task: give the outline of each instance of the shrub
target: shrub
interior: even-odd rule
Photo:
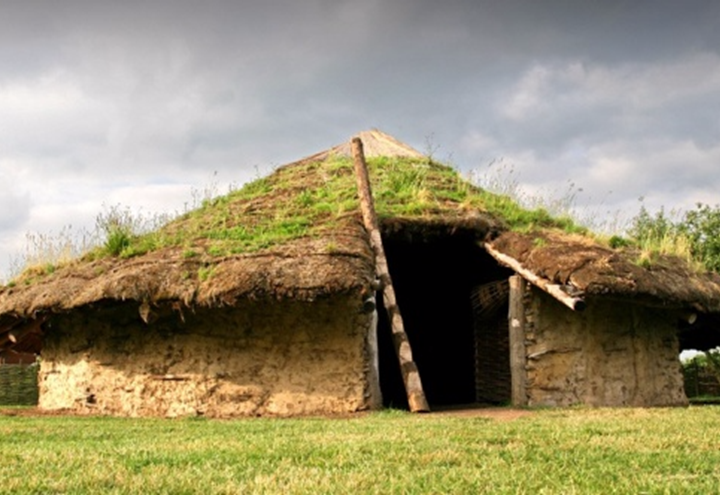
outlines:
[[[678,227],[681,232],[687,236],[690,242],[692,253],[695,258],[701,261],[708,270],[720,272],[720,206],[711,207],[698,202],[695,210],[688,211],[684,216],[683,221]]]
[[[641,258],[652,258],[659,254],[669,254],[678,256],[706,270],[720,272],[720,207],[711,208],[707,205],[698,203],[695,210],[688,211],[677,221],[665,214],[663,207],[652,216],[643,206],[637,216],[633,218],[631,227],[628,232],[629,237],[642,251]]]

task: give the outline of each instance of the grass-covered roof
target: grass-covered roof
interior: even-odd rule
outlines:
[[[145,301],[178,300],[187,305],[207,305],[230,304],[240,297],[285,297],[312,299],[330,292],[367,289],[374,276],[372,256],[360,219],[352,161],[344,144],[327,151],[279,168],[267,177],[259,178],[228,194],[208,201],[153,232],[134,236],[118,225],[110,231],[105,245],[70,263],[47,270],[29,270],[0,291],[0,315],[9,313],[24,317],[43,311],[61,311],[103,300],[129,300]],[[381,218],[400,217],[427,223],[460,224],[486,232],[499,228],[492,216],[483,213],[483,192],[460,178],[453,169],[436,163],[382,133],[374,131],[363,135],[379,214]]]
[[[62,311],[104,300],[133,300],[143,302],[176,301],[188,305],[214,306],[232,304],[240,298],[291,298],[309,300],[337,291],[367,291],[374,277],[372,253],[360,217],[350,148],[348,142],[281,168],[228,194],[204,202],[202,206],[179,217],[155,231],[138,236],[123,230],[121,225],[110,231],[105,245],[79,259],[48,271],[29,271],[0,291],[0,316],[29,317],[39,312]],[[716,278],[694,275],[680,267],[670,271],[678,276],[655,280],[650,269],[636,267],[628,272],[628,257],[585,238],[578,240],[570,234],[584,231],[569,220],[552,218],[544,209],[524,210],[509,198],[484,191],[460,176],[456,170],[435,162],[379,131],[361,132],[379,218],[387,225],[398,224],[471,230],[479,242],[489,241],[549,279],[564,283],[572,278],[565,269],[552,270],[552,266],[573,266],[572,273],[590,265],[581,253],[589,253],[587,245],[595,245],[592,260],[624,259],[622,267],[600,261],[583,279],[584,288],[597,287],[596,294],[617,292],[627,297],[648,292],[689,304],[701,294],[703,301],[720,300],[720,283]],[[673,287],[653,291],[656,284],[686,278],[682,291]],[[560,244],[565,247],[551,256],[532,256]],[[720,301],[702,308],[720,311]],[[640,273],[646,282],[638,284]],[[575,266],[571,260],[584,260]]]

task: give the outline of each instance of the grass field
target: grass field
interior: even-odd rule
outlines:
[[[179,420],[59,417],[0,416],[0,493],[343,493],[701,493],[720,492],[720,407],[709,406],[684,409],[596,409],[542,410],[508,421],[483,418],[436,415],[417,416],[391,410],[344,419],[270,419],[226,420],[187,419]]]

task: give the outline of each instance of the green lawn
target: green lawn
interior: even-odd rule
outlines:
[[[393,410],[343,419],[316,419],[180,420],[59,417],[0,416],[0,493],[470,493],[718,493],[720,489],[720,406],[707,406],[684,409],[592,409],[542,410],[511,421],[436,415],[417,416]]]

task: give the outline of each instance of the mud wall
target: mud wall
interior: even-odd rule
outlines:
[[[598,406],[674,406],[687,404],[678,352],[676,318],[666,311],[620,302],[590,300],[585,312],[573,312],[537,288],[529,288],[526,308],[527,404],[538,406],[567,406],[575,404]]]
[[[247,303],[236,307],[185,313],[154,308],[148,325],[140,319],[137,303],[73,313],[54,320],[45,338],[40,375],[40,407],[47,410],[65,409],[80,413],[93,413],[129,416],[177,416],[200,415],[218,417],[344,413],[377,407],[381,402],[373,356],[372,315],[361,314],[359,297],[337,296],[331,299],[309,303],[295,302]]]

